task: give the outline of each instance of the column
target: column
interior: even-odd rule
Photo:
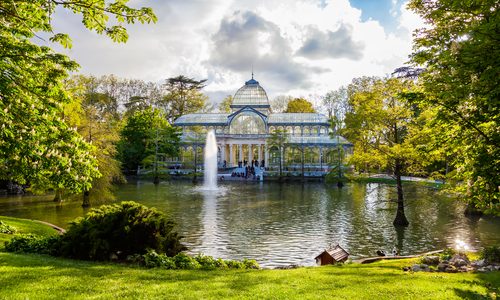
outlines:
[[[258,162],[260,166],[262,159],[262,145],[260,144],[258,144]]]
[[[253,155],[252,150],[252,144],[248,144],[248,164],[251,165],[251,162],[253,158],[252,155],[253,157],[252,153]]]
[[[323,150],[322,146],[319,146],[319,161],[321,170],[323,173]]]
[[[225,155],[225,150],[226,146],[225,143],[221,143],[220,150],[221,148],[220,163],[222,166],[224,162],[226,160]]]
[[[239,152],[237,162],[242,161],[243,161],[243,149],[242,144],[238,144]]]
[[[268,167],[270,163],[269,160],[269,148],[267,144],[265,146],[265,151],[264,149],[265,154],[264,157],[265,163],[265,167]]]
[[[234,157],[233,148],[233,144],[230,143],[229,146],[229,158],[230,162],[229,163],[231,167],[234,166]]]

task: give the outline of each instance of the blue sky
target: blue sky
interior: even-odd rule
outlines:
[[[397,25],[397,20],[394,15],[398,10],[400,5],[400,1],[384,0],[350,0],[351,5],[362,10],[362,20],[365,21],[371,18],[380,22],[386,29],[393,31]]]

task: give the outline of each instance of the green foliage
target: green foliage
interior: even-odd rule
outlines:
[[[491,263],[500,263],[500,247],[498,246],[489,246],[491,247],[486,247],[481,250],[480,254],[480,258],[485,260],[486,262]]]
[[[14,236],[10,241],[5,242],[5,250],[10,252],[34,253],[39,254],[53,254],[57,252],[57,247],[59,240],[60,236],[40,236],[32,234],[23,234]]]
[[[149,108],[135,112],[126,120],[126,124],[121,132],[121,139],[118,145],[118,156],[124,168],[130,171],[135,171],[140,164],[147,163],[155,160],[150,158],[156,154],[156,142],[158,142],[158,154],[166,156],[173,156],[177,154],[179,150],[179,145],[180,139],[178,130],[170,125],[165,118],[165,116],[160,110]]]
[[[219,111],[222,113],[230,113],[231,111],[231,106],[233,102],[233,97],[232,95],[228,95],[222,100],[218,107]]]
[[[144,265],[148,268],[156,268],[156,267],[168,269],[176,269],[176,264],[174,258],[170,257],[167,256],[163,254],[159,254],[155,251],[148,251],[147,253],[142,256],[143,257]]]
[[[469,203],[486,213],[500,214],[500,112],[500,75],[500,47],[498,47],[498,25],[500,21],[500,10],[497,1],[490,0],[478,1],[463,1],[441,0],[433,1],[411,0],[408,7],[417,13],[429,25],[415,33],[412,63],[426,68],[420,76],[426,95],[422,103],[434,113],[432,126],[434,143],[456,170],[452,183],[456,186],[455,190]]]
[[[100,1],[84,0],[72,1],[18,0],[0,2],[0,71],[0,123],[2,127],[0,134],[0,178],[15,181],[22,184],[28,183],[38,187],[65,189],[75,193],[90,189],[93,180],[101,176],[97,168],[97,162],[93,155],[94,147],[82,139],[77,132],[66,123],[63,116],[63,104],[70,103],[70,98],[63,85],[63,80],[68,77],[68,72],[76,71],[78,65],[67,57],[53,52],[50,48],[38,46],[30,41],[40,32],[49,34],[49,40],[59,43],[65,47],[71,47],[71,40],[67,34],[54,32],[52,25],[53,15],[56,11],[65,10],[82,16],[82,23],[87,29],[106,34],[115,41],[125,42],[128,36],[123,24],[138,21],[142,23],[156,22],[156,18],[150,8],[133,9],[127,6],[125,1]],[[109,20],[113,15],[116,20]]]
[[[179,253],[173,257],[169,257],[164,254],[159,254],[153,250],[149,250],[145,255],[130,257],[129,261],[136,262],[148,268],[180,269],[192,270],[201,269],[205,270],[228,269],[260,269],[260,267],[256,261],[245,259],[242,261],[216,259],[212,257],[201,254],[192,257],[184,253]]]
[[[199,91],[205,86],[206,79],[202,80],[196,80],[192,78],[189,78],[183,75],[178,75],[180,76],[168,78],[166,81],[166,88],[168,92],[164,97],[161,103],[167,115],[167,119],[171,124],[179,117],[185,114],[199,112],[207,107],[207,103],[208,97]]]
[[[287,107],[285,111],[285,113],[314,113],[316,112],[314,108],[313,109],[313,104],[307,100],[303,98],[296,98],[292,100],[291,100],[287,103]]]
[[[450,260],[456,253],[456,251],[452,248],[445,248],[439,255],[441,260]]]
[[[87,215],[72,222],[68,230],[61,238],[60,255],[67,257],[88,260],[109,260],[114,255],[123,260],[130,255],[137,254],[145,254],[149,248],[172,257],[186,248],[180,242],[181,237],[174,230],[175,224],[162,213],[153,208],[149,208],[134,202],[123,202],[119,204],[107,205],[91,210]]]
[[[179,269],[199,269],[201,266],[199,262],[194,258],[184,253],[179,253],[173,258],[175,262],[176,267]]]
[[[9,234],[13,234],[17,231],[15,227],[11,226],[0,220],[0,233]]]

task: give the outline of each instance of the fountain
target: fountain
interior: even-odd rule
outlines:
[[[205,147],[204,152],[204,184],[203,188],[209,190],[217,190],[217,150],[218,152],[216,141],[215,134],[213,130],[209,130],[207,134]]]

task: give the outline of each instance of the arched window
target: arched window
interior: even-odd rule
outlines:
[[[261,117],[256,114],[252,112],[242,112],[235,117],[232,121],[230,127],[230,134],[265,134],[266,132],[265,128],[265,124]]]

